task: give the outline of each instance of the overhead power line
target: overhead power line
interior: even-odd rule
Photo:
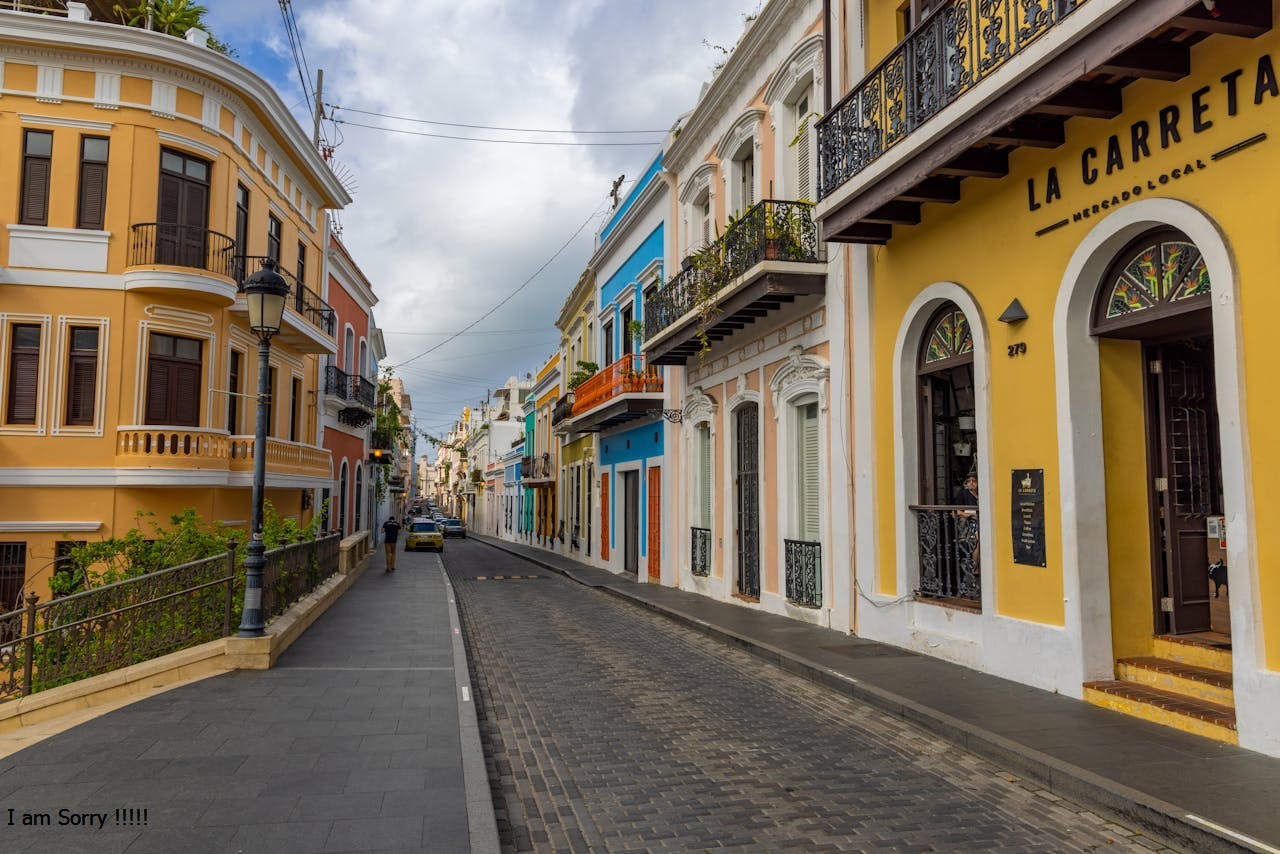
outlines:
[[[530,333],[548,333],[547,327],[533,327],[529,328],[496,330],[474,330],[468,334],[477,335],[517,334]],[[447,336],[455,333],[445,332],[428,332],[382,329],[383,334],[389,334],[413,336]]]
[[[589,142],[493,139],[433,133],[355,122],[344,119],[333,119],[334,124],[345,125],[401,134],[452,140],[500,144],[577,147],[651,147],[658,144],[657,140],[638,142]]]
[[[666,134],[666,129],[620,130],[585,130],[571,129],[565,130],[495,126],[450,122],[445,121],[395,115],[326,103],[331,109],[396,120],[450,127],[532,133],[598,135],[607,134]]]

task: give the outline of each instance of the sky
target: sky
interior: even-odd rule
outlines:
[[[352,204],[339,213],[343,241],[371,282],[379,299],[374,315],[385,334],[389,365],[406,381],[419,431],[440,436],[466,405],[474,406],[510,376],[535,372],[559,344],[554,322],[592,252],[595,235],[609,209],[608,189],[620,174],[633,181],[656,155],[663,133],[694,104],[720,53],[702,43],[733,45],[744,30],[744,15],[759,10],[757,0],[292,0],[310,73],[324,68],[324,100],[338,106],[337,119],[428,133],[511,139],[643,143],[629,146],[574,147],[495,144],[432,138],[326,123],[326,136],[340,141],[333,158],[354,183]],[[206,0],[208,25],[235,50],[240,61],[270,82],[310,131],[309,111],[277,0]],[[574,136],[452,128],[365,115],[354,110],[446,122],[519,128],[647,131],[643,133]],[[537,271],[586,222],[581,234],[518,295],[469,333],[428,355],[413,358],[480,317]]]

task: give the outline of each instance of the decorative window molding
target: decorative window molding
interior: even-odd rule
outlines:
[[[830,369],[826,361],[814,356],[804,354],[801,346],[797,345],[792,347],[786,363],[775,372],[770,382],[773,406],[773,416],[776,421],[780,419],[784,404],[802,395],[813,394],[817,396],[820,410],[824,412],[828,409],[827,391]]]
[[[748,140],[753,140],[754,146],[758,148],[760,144],[760,135],[764,113],[762,109],[752,108],[740,115],[720,139],[716,148],[716,156],[723,160],[732,158]]]
[[[27,532],[93,532],[99,530],[104,523],[96,521],[0,521],[0,532],[6,533]]]
[[[0,417],[0,435],[45,435],[47,430],[46,407],[51,360],[55,351],[49,344],[52,315],[38,314],[0,313],[0,407],[7,406],[12,327],[16,324],[31,324],[40,326],[40,349],[35,414],[36,424],[6,424]]]
[[[689,427],[694,427],[701,423],[708,422],[713,422],[717,407],[715,400],[705,394],[700,387],[694,387],[685,398],[682,410],[682,422]]]
[[[716,162],[706,162],[701,165],[689,176],[682,189],[679,196],[681,203],[692,204],[705,192],[709,193],[714,183],[712,179],[718,167]]]
[[[193,328],[186,322],[167,322],[156,320],[139,321],[138,330],[134,396],[134,424],[146,424],[147,373],[149,356],[149,337],[151,332],[201,340],[202,384],[206,390],[198,424],[194,426],[199,429],[215,429],[212,408],[214,391],[213,366],[218,363],[217,354],[217,332],[212,330],[206,332]]]
[[[114,127],[114,123],[83,120],[79,120],[61,117],[37,115],[33,114],[19,114],[19,118],[24,126],[28,125],[76,128],[100,132],[108,132]]]
[[[163,143],[191,150],[212,161],[217,161],[223,153],[217,148],[186,136],[162,130],[156,130],[156,136]]]
[[[726,411],[731,414],[743,405],[754,403],[758,405],[763,402],[763,396],[759,391],[748,388],[744,374],[739,374],[735,381],[735,392],[726,404]]]
[[[762,100],[769,105],[777,103],[789,103],[794,100],[798,89],[808,85],[810,79],[820,87],[823,79],[823,36],[818,32],[800,41],[774,71],[765,89]]]
[[[144,307],[144,312],[147,316],[160,320],[166,320],[184,324],[195,324],[205,328],[212,328],[215,323],[214,317],[209,314],[193,310],[157,304],[150,304]]]
[[[102,436],[104,432],[104,412],[107,400],[109,361],[109,317],[58,316],[54,371],[49,419],[50,435],[81,435]],[[72,327],[96,327],[99,331],[98,338],[97,369],[95,381],[94,424],[90,425],[68,425],[63,422],[66,400],[67,371],[70,345],[70,328]]]

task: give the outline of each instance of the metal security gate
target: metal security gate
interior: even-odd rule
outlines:
[[[759,548],[759,479],[758,404],[750,403],[735,411],[736,447],[736,530],[738,575],[737,584],[740,595],[758,599],[760,595]]]

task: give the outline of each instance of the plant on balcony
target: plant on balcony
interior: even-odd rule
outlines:
[[[596,374],[599,370],[598,364],[589,361],[579,360],[577,363],[578,367],[573,372],[570,376],[567,383],[567,387],[569,391],[573,391],[583,383]]]
[[[626,334],[630,335],[638,348],[643,339],[644,331],[644,323],[638,320],[631,320],[626,327]]]

